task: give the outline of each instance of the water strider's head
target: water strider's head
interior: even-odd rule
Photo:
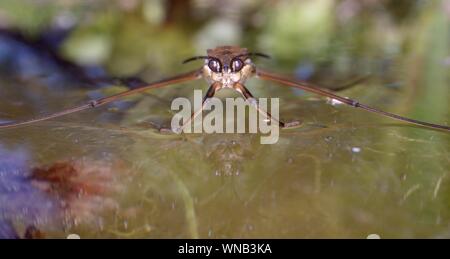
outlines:
[[[265,57],[269,56],[259,53],[248,52],[247,48],[243,48],[236,46],[220,46],[213,49],[207,49],[207,56],[199,56],[188,59],[184,62],[187,62],[198,59],[204,59],[205,63],[203,67],[203,75],[207,81],[211,84],[215,82],[220,82],[222,86],[232,88],[236,82],[243,83],[249,77],[253,75],[255,67],[250,58],[251,56],[255,55]]]

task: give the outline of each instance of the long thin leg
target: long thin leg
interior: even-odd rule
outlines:
[[[358,101],[336,95],[328,91],[319,88],[313,85],[297,81],[280,76],[273,73],[261,70],[257,70],[256,74],[260,79],[276,82],[292,87],[297,88],[320,95],[328,97],[339,101],[345,104],[356,108],[360,108],[364,110],[384,116],[388,117],[408,123],[430,128],[450,132],[450,127],[448,126],[430,123],[417,120],[405,117],[395,114],[383,111],[360,103]]]
[[[205,107],[209,101],[215,94],[220,87],[221,87],[220,83],[218,83],[216,82],[211,85],[207,91],[204,97],[203,96],[202,104],[201,108],[196,111],[194,111],[189,119],[183,123],[183,124],[180,128],[176,129],[171,129],[179,133],[181,133],[187,125],[194,121],[197,116],[202,113]]]
[[[342,91],[353,87],[364,82],[368,80],[371,76],[372,75],[369,74],[355,78],[350,81],[340,85],[329,86],[325,85],[321,85],[321,88],[324,88],[334,92]]]
[[[273,117],[270,113],[266,111],[261,108],[260,107],[257,101],[253,96],[249,90],[242,84],[241,83],[237,83],[234,85],[234,89],[241,93],[245,100],[248,102],[261,114],[269,121],[273,120],[274,121],[279,124],[280,128],[289,128],[294,127],[300,125],[300,122],[296,121],[287,123],[281,121],[277,118]]]
[[[145,91],[151,89],[158,88],[174,84],[190,81],[201,78],[201,70],[196,70],[191,72],[183,74],[168,78],[158,81],[136,88],[114,95],[90,101],[89,103],[72,108],[59,112],[44,116],[20,122],[14,122],[10,123],[0,124],[0,129],[17,127],[51,119],[59,117],[81,111],[92,108],[95,108],[103,105],[117,100],[123,97],[133,94]]]

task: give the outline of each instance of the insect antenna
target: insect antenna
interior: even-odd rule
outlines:
[[[265,58],[269,59],[272,58],[268,55],[263,53],[257,52],[251,52],[245,55],[250,56],[256,56]]]
[[[257,52],[250,52],[248,53],[239,55],[234,57],[234,58],[247,57],[256,56],[266,58],[268,59],[272,58],[268,55],[263,53]]]
[[[186,64],[186,63],[200,59],[208,59],[211,57],[205,56],[193,56],[195,57],[191,57],[183,61],[182,64]]]

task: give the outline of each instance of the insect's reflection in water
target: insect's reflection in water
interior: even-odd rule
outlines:
[[[252,158],[255,151],[251,142],[253,138],[247,137],[240,135],[231,135],[223,138],[219,138],[216,136],[208,136],[204,137],[203,142],[205,149],[206,160],[218,166],[217,167],[214,173],[217,175],[231,176],[233,175],[237,176],[241,174],[246,161]]]

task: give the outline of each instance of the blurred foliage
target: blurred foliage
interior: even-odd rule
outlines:
[[[162,136],[147,123],[167,124],[170,119],[170,100],[177,96],[192,96],[192,88],[206,86],[203,82],[170,87],[121,100],[104,108],[20,129],[0,132],[1,151],[12,157],[23,148],[32,165],[44,167],[59,161],[87,158],[115,165],[107,174],[126,167],[127,174],[120,174],[123,189],[112,197],[119,209],[99,212],[90,204],[75,203],[87,215],[99,214],[97,220],[67,224],[55,230],[59,223],[38,225],[51,237],[60,237],[70,232],[91,237],[352,237],[364,238],[373,232],[385,237],[449,237],[450,203],[450,139],[448,134],[406,126],[354,109],[330,105],[320,98],[298,91],[282,89],[253,79],[248,86],[256,96],[281,97],[281,117],[286,120],[302,119],[306,127],[282,133],[278,145],[260,146],[257,136],[237,135]],[[256,59],[257,65],[327,86],[345,83],[355,77],[371,74],[369,81],[343,91],[342,95],[354,97],[364,103],[407,116],[448,125],[450,114],[449,72],[450,60],[450,0],[271,0],[267,1],[245,0],[237,1],[209,0],[38,0],[0,0],[0,30],[21,32],[26,40],[44,39],[62,57],[81,66],[103,68],[112,76],[137,76],[149,81],[198,67],[200,63],[180,64],[185,58],[204,53],[205,49],[226,44],[239,45],[271,55],[271,60]],[[0,117],[6,120],[57,111],[87,99],[106,95],[124,89],[123,85],[108,85],[99,91],[96,84],[87,90],[72,70],[55,70],[55,62],[43,62],[48,56],[36,55],[44,48],[23,45],[0,37]],[[5,194],[0,184],[0,200],[16,200],[16,204],[29,204],[24,195]],[[4,210],[6,215],[15,215],[14,206],[7,206]],[[69,74],[71,77],[53,78],[56,73]],[[19,164],[21,172],[25,171],[22,159]],[[6,176],[1,182],[14,182]],[[0,163],[0,173],[7,168]],[[34,67],[40,73],[29,73]]]

